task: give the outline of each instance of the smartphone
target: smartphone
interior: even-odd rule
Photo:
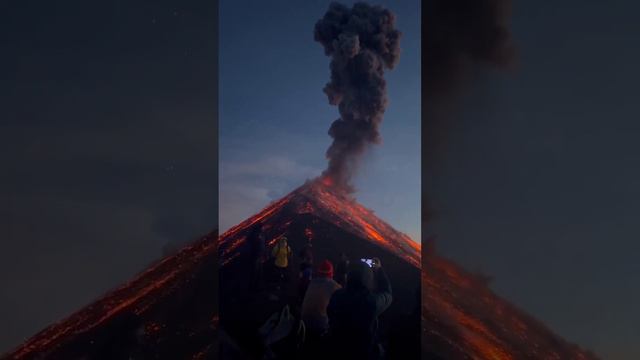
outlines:
[[[360,259],[360,260],[365,263],[371,268],[373,267],[374,261],[373,259],[369,259],[364,258]]]

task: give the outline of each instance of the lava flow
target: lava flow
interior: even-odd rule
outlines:
[[[246,289],[250,271],[246,261],[246,236],[255,223],[261,222],[270,246],[281,235],[287,236],[294,251],[311,242],[315,258],[336,259],[341,251],[349,254],[354,260],[360,257],[380,257],[392,283],[394,296],[393,304],[381,317],[381,332],[387,337],[390,357],[406,359],[417,357],[397,355],[409,348],[420,351],[420,339],[413,337],[422,334],[422,359],[482,360],[558,359],[594,360],[595,356],[563,340],[538,321],[493,293],[481,279],[431,252],[421,257],[421,246],[377,217],[374,213],[331,187],[326,181],[310,181],[219,237],[213,233],[158,262],[132,280],[64,320],[40,332],[2,359],[108,359],[131,358],[178,359],[218,359],[218,332],[224,330],[220,338],[231,339],[241,345],[247,324],[241,320],[248,315],[271,315],[272,308],[258,306],[238,307],[237,303]],[[421,310],[422,331],[418,325]]]
[[[216,335],[217,331],[217,280],[216,233],[211,233],[173,255],[168,256],[153,265],[133,279],[67,318],[39,332],[12,352],[4,355],[3,359],[97,359],[143,358],[167,359],[182,358],[212,359],[217,353]]]
[[[420,268],[420,245],[404,234],[396,230],[388,224],[380,219],[370,210],[364,207],[348,196],[332,188],[330,180],[324,177],[317,180],[310,181],[279,200],[268,206],[259,213],[230,229],[220,236],[220,253],[223,266],[232,261],[237,249],[243,244],[246,231],[258,222],[263,223],[267,231],[277,227],[284,232],[289,224],[299,216],[308,214],[338,226],[357,236],[368,240],[401,257],[416,268]],[[311,227],[305,229],[305,238],[315,234]]]
[[[562,339],[541,323],[493,293],[481,278],[465,271],[453,263],[434,254],[423,257],[422,294],[422,334],[423,358],[450,359],[456,360],[463,359],[520,360],[520,359],[593,360],[597,357]]]

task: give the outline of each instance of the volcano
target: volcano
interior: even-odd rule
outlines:
[[[422,343],[423,359],[461,360],[468,359],[525,360],[553,359],[562,360],[597,360],[596,356],[562,339],[537,320],[495,294],[491,291],[483,277],[470,273],[448,260],[438,256],[429,250],[423,260],[422,291]]]
[[[246,288],[247,266],[243,259],[246,249],[245,239],[253,225],[261,222],[270,246],[282,235],[286,235],[294,251],[308,242],[313,243],[314,257],[334,259],[339,252],[346,252],[354,257],[380,257],[391,280],[394,293],[394,303],[383,315],[382,322],[387,324],[392,354],[394,345],[405,347],[421,346],[421,359],[466,360],[470,359],[505,360],[536,359],[568,359],[595,360],[596,356],[564,340],[555,334],[543,324],[492,292],[483,279],[428,250],[421,260],[421,246],[380,219],[353,199],[334,191],[330,182],[317,180],[309,182],[223,234],[219,237],[220,275],[220,325],[242,344],[242,337],[247,335],[246,328],[254,324],[242,321],[244,315],[266,317],[275,307],[262,312],[254,307],[237,309],[237,302]],[[421,284],[421,302],[417,328],[413,327],[416,291]],[[408,359],[406,349],[399,351],[395,352]],[[410,339],[393,338],[394,333]]]
[[[399,349],[401,343],[403,349],[389,354],[397,354],[403,358],[419,358],[420,341],[419,334],[420,245],[379,218],[370,210],[365,208],[324,178],[310,181],[279,200],[272,203],[260,212],[222,234],[219,239],[220,273],[220,327],[243,348],[251,350],[256,329],[274,312],[286,305],[294,306],[301,301],[301,295],[295,292],[295,286],[278,301],[256,300],[247,285],[251,276],[250,271],[249,245],[246,240],[256,223],[260,223],[270,249],[281,236],[286,236],[294,253],[310,244],[316,261],[328,258],[336,263],[340,253],[347,253],[352,262],[363,258],[379,258],[392,284],[394,301],[381,318],[391,349]],[[294,255],[290,269],[298,269],[300,258]],[[296,283],[297,273],[290,276]],[[406,349],[411,349],[412,356],[408,356]],[[413,317],[414,321],[407,321]]]
[[[67,318],[41,331],[2,359],[233,359],[224,352],[230,342],[239,349],[249,343],[246,328],[258,324],[281,304],[276,303],[249,307],[237,306],[244,297],[248,275],[245,239],[252,226],[260,221],[270,244],[285,233],[294,249],[312,242],[315,257],[335,259],[339,251],[355,256],[380,257],[391,281],[394,293],[394,304],[383,314],[381,331],[387,336],[389,353],[406,355],[395,359],[421,358],[462,360],[475,359],[503,360],[538,359],[566,359],[595,360],[595,356],[562,339],[537,320],[493,293],[482,279],[428,250],[421,258],[421,246],[377,217],[374,213],[321,181],[311,181],[219,236],[213,232],[152,265],[138,276]],[[222,290],[218,295],[218,278]],[[219,354],[219,338],[223,345]]]
[[[217,267],[217,230],[152,265],[138,276],[67,318],[39,332],[12,352],[5,355],[2,359],[62,359],[66,360],[85,359],[216,359],[218,350],[217,337]]]

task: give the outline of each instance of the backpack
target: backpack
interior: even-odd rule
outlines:
[[[273,345],[288,338],[295,343],[295,347],[299,347],[304,342],[306,330],[304,324],[301,320],[295,318],[291,313],[288,304],[282,310],[271,315],[268,319],[258,330],[258,332],[267,350],[267,354],[266,358],[271,358],[276,355],[272,353],[271,348]]]

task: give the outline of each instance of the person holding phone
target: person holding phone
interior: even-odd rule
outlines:
[[[332,296],[327,309],[331,340],[333,344],[333,355],[341,359],[379,359],[382,355],[376,340],[378,324],[378,318],[390,305],[392,301],[392,291],[390,282],[382,267],[380,259],[364,259],[351,263],[347,276],[346,288],[337,290]]]

